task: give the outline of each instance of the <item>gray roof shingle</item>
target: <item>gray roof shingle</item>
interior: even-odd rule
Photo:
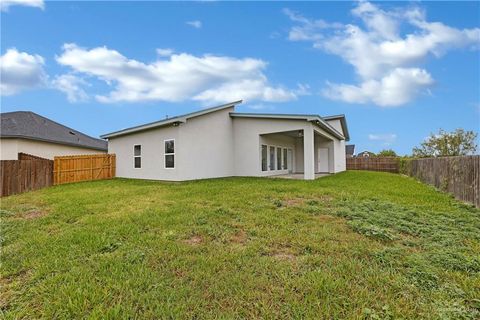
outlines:
[[[18,111],[14,112],[0,113],[1,122],[0,133],[0,138],[20,138],[36,140],[68,145],[107,151],[107,142],[103,140],[94,138],[84,134],[78,131],[65,126],[30,111]]]
[[[353,144],[349,144],[351,145],[347,145],[345,146],[346,150],[346,154],[352,156],[354,155],[355,147],[355,145]]]

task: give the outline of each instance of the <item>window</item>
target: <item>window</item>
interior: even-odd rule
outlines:
[[[277,170],[282,170],[282,148],[278,147],[277,148]]]
[[[262,145],[261,148],[261,161],[262,171],[267,171],[267,163],[268,161],[267,154],[268,148],[267,150],[267,145]]]
[[[275,170],[275,147],[271,146],[270,146],[269,150],[270,152],[269,156],[270,160],[269,167],[270,170]]]
[[[172,139],[170,140],[166,140],[164,141],[165,145],[165,153],[164,151],[165,157],[165,168],[174,168],[175,166],[175,149],[174,140]]]
[[[287,153],[287,148],[284,148],[283,151],[283,169],[288,169],[288,163],[287,156],[288,158]]]
[[[134,145],[134,168],[141,168],[141,145]]]

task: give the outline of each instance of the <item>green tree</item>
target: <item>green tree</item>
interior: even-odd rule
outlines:
[[[442,129],[441,128],[437,134],[432,134],[418,147],[413,148],[412,152],[414,157],[432,157],[453,156],[457,156],[474,154],[477,150],[476,139],[478,134],[473,131],[466,131],[462,129],[457,129],[453,132],[447,132]]]
[[[383,149],[385,150],[381,150],[378,154],[377,152],[377,157],[397,157],[397,155],[395,151],[391,149]]]

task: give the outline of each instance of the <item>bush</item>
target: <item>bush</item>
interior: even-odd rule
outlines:
[[[400,157],[399,160],[399,172],[400,174],[409,175],[409,174],[411,167],[411,161],[415,159],[411,157]]]

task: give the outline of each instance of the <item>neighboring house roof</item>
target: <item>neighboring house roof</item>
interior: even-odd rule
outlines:
[[[354,154],[355,149],[355,145],[353,144],[349,145],[345,145],[346,155],[353,156]]]
[[[103,140],[94,138],[84,134],[78,131],[65,126],[30,111],[18,111],[14,112],[0,113],[1,122],[0,135],[1,138],[20,138],[48,142],[79,147],[89,148],[103,151],[107,151],[107,142]]]
[[[336,137],[336,138],[341,139],[349,140],[348,132],[346,129],[346,121],[345,123],[345,127],[342,123],[342,127],[346,134],[345,136],[328,123],[326,120],[327,117],[322,117],[318,115],[314,114],[271,114],[249,113],[241,113],[233,112],[229,114],[233,117],[263,118],[272,119],[287,119],[304,120],[314,122],[319,126],[324,129],[328,132]],[[335,117],[340,117],[339,115]]]
[[[132,133],[151,129],[173,124],[185,123],[187,119],[193,118],[199,116],[209,113],[232,107],[242,102],[242,100],[238,100],[233,102],[205,109],[199,111],[178,116],[137,126],[124,129],[110,133],[105,134],[100,137],[103,138],[110,138],[124,135]]]

